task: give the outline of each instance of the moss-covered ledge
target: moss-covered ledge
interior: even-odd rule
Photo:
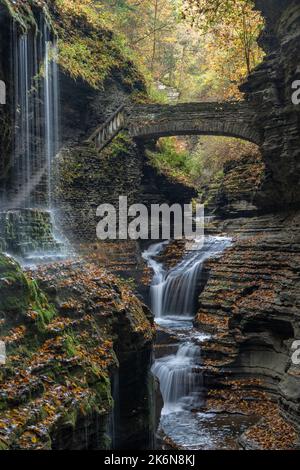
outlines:
[[[54,30],[49,10],[49,0],[26,0],[26,2],[22,1],[0,0],[0,5],[7,9],[7,14],[12,18],[16,25],[20,28],[21,32],[26,33],[29,29],[33,29],[38,30],[38,14],[42,14],[45,20],[48,24],[51,29]]]

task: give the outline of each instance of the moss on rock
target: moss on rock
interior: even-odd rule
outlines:
[[[63,215],[62,220],[62,229],[70,241],[96,241],[96,228],[98,221],[96,214],[96,208],[104,201],[117,207],[119,200],[119,196],[127,196],[129,205],[137,202],[140,198],[142,183],[142,174],[143,162],[141,157],[138,153],[134,144],[126,132],[121,132],[99,155],[91,145],[73,147],[61,152],[60,158],[56,192],[57,203]]]
[[[11,257],[0,253],[0,317],[4,323],[4,328],[7,330],[19,322],[23,317],[23,321],[33,318],[37,327],[41,332],[56,314],[54,307],[50,305],[47,298],[38,287],[35,281],[28,278],[22,270],[19,264]]]
[[[28,310],[31,298],[31,287],[29,282],[17,262],[10,257],[0,253],[0,314],[11,317],[14,315],[24,315]]]
[[[47,0],[28,0],[20,2],[21,1],[7,0],[2,0],[1,2],[7,9],[9,15],[19,27],[24,34],[30,29],[38,31],[38,27],[37,12],[41,12],[43,15],[50,28],[54,32],[53,25],[49,10],[49,6],[51,5],[51,1]]]
[[[19,265],[9,257],[1,255],[0,259],[2,280],[13,279],[23,290],[1,291],[2,303],[0,329],[0,339],[7,345],[7,363],[1,367],[0,381],[1,385],[0,402],[0,441],[6,449],[34,449],[85,448],[86,442],[89,447],[97,449],[108,447],[110,441],[108,436],[109,416],[113,406],[111,375],[119,365],[115,351],[122,349],[130,353],[150,347],[154,332],[153,326],[145,314],[145,309],[126,285],[110,274],[92,265],[88,265],[83,262],[74,262],[41,267],[35,271],[23,273]],[[19,303],[11,305],[10,296],[16,297]]]

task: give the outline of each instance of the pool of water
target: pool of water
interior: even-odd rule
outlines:
[[[177,412],[162,415],[158,432],[161,437],[166,436],[171,439],[178,448],[189,450],[222,450],[239,449],[238,438],[250,425],[255,423],[255,418],[241,415],[217,414],[211,413],[191,412],[182,410]],[[164,444],[160,445],[164,448]]]

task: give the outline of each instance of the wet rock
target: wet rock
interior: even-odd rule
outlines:
[[[49,211],[38,209],[20,209],[16,210],[9,210],[4,212],[0,212],[0,248],[24,260],[28,257],[32,257],[49,253],[60,253],[63,249],[63,245],[55,238],[52,217]]]
[[[225,218],[250,216],[258,212],[259,208],[254,203],[258,193],[261,189],[262,182],[264,178],[265,167],[260,154],[259,153],[245,156],[240,159],[227,162],[224,166],[223,175],[205,187],[200,189],[201,195],[201,202],[205,204],[207,213],[217,215]]]

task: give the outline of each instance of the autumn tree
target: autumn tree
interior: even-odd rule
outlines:
[[[257,39],[263,27],[263,20],[259,13],[253,9],[253,0],[183,0],[182,7],[183,18],[188,21],[202,33],[206,35],[204,46],[207,52],[211,74],[209,82],[220,81],[220,85],[222,97],[227,98],[237,98],[239,95],[238,86],[262,59],[263,53],[257,43]]]

